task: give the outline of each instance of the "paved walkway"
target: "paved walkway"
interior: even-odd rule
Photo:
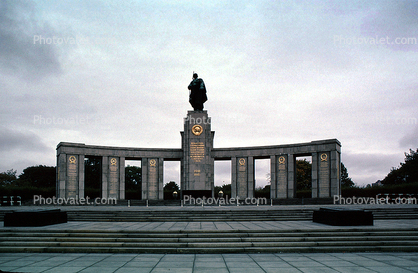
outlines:
[[[214,272],[218,273],[273,272],[287,273],[300,272],[319,272],[323,273],[334,272],[418,272],[418,253],[323,253],[301,254],[278,253],[274,254],[56,254],[42,253],[38,254],[28,253],[2,253],[0,257],[0,270],[12,272],[54,272],[66,273],[77,272],[90,273],[97,272],[102,273],[115,272],[119,273],[138,272],[145,272],[160,273],[164,272],[201,273]]]
[[[65,223],[41,227],[4,227],[3,222],[0,222],[0,231],[9,230],[99,230],[122,231],[146,231],[151,230],[164,231],[169,230],[173,231],[182,230],[267,230],[275,230],[279,231],[284,230],[334,230],[339,229],[341,230],[357,228],[376,230],[377,229],[405,229],[418,228],[418,219],[407,219],[403,220],[375,220],[373,226],[333,226],[317,223],[310,221],[238,221],[216,222],[98,222],[72,221]]]
[[[418,272],[418,253],[306,253],[302,254],[294,253],[249,254],[81,254],[67,253],[63,254],[49,253],[0,253],[0,270],[8,272],[97,272],[101,273],[114,272],[150,272],[154,273],[163,272],[187,272],[204,273],[209,272],[232,273],[237,272],[242,273],[249,272],[253,273],[262,272],[389,272]],[[73,222],[42,227],[16,227],[12,228],[4,227],[0,221],[0,230],[16,229],[35,230],[39,229],[48,230],[170,230],[197,230],[266,229],[289,230],[350,228],[354,227],[334,227],[308,221],[281,221],[239,222],[231,222]],[[418,228],[418,220],[376,220],[374,226],[362,226],[361,228],[379,229],[388,228]]]

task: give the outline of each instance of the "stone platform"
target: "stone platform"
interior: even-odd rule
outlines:
[[[308,220],[276,220],[268,215],[258,218],[264,212],[279,214],[315,209],[308,206],[296,206],[290,209],[282,207],[275,209],[268,207],[247,207],[242,215],[239,207],[190,207],[186,208],[174,207],[138,207],[134,208],[108,207],[89,207],[90,211],[101,214],[95,221],[70,221],[66,223],[37,228],[28,227],[0,228],[0,252],[86,252],[109,253],[253,253],[262,252],[266,253],[287,252],[330,252],[389,251],[418,251],[418,219],[407,219],[408,213],[403,219],[389,220],[376,220],[374,226],[335,227],[313,222],[312,217]],[[145,215],[140,221],[114,221],[123,213]],[[64,209],[86,213],[86,207],[70,207]],[[397,209],[410,210],[412,217],[417,206],[404,206]],[[167,215],[176,214],[176,217],[164,219],[160,214]],[[204,215],[199,219],[187,218],[191,215]],[[214,218],[218,214],[221,219]],[[110,212],[114,214],[104,214]]]
[[[321,207],[319,211],[314,211],[313,216],[313,221],[319,223],[336,226],[356,226],[373,225],[373,213],[370,211],[366,211],[359,209],[337,208],[336,207],[330,208],[323,208]]]
[[[110,222],[70,221],[66,223],[42,227],[6,227],[0,222],[0,270],[19,272],[211,272],[291,272],[418,272],[418,250],[417,246],[418,218],[417,219],[375,220],[375,226],[335,227],[304,220],[294,221],[202,221]],[[173,212],[179,211],[179,207],[132,208],[110,207],[91,207],[90,212],[131,210],[138,213],[146,211]],[[240,208],[212,208],[190,207],[183,212],[187,213],[211,210],[238,212]],[[71,207],[63,209],[75,211],[88,209],[85,207]],[[398,210],[416,208],[416,206],[399,206]],[[300,209],[318,209],[308,206],[294,206]],[[261,207],[251,207],[254,212],[261,211]],[[178,254],[183,251],[189,249],[188,254]]]
[[[11,227],[34,226],[41,226],[52,225],[62,223],[67,223],[67,213],[63,212],[59,209],[46,209],[44,210],[37,210],[19,211],[15,211],[8,213],[4,214],[4,226]]]

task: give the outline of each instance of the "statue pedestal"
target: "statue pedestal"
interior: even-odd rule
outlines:
[[[214,181],[214,160],[211,156],[211,152],[213,147],[213,143],[214,133],[211,129],[211,120],[208,116],[206,111],[188,111],[187,117],[184,120],[184,131],[181,132],[182,138],[183,159],[181,169],[181,188],[183,192],[183,195],[190,195],[194,197],[213,197]]]

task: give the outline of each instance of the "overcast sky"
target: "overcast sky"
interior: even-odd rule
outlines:
[[[356,185],[364,185],[383,178],[390,170],[404,160],[404,152],[418,148],[418,1],[194,1],[34,1],[2,0],[0,4],[0,172],[13,169],[21,173],[24,168],[35,165],[56,166],[56,147],[59,142],[75,142],[95,145],[154,148],[180,148],[183,119],[190,108],[187,87],[195,70],[205,82],[209,100],[204,106],[212,120],[215,148],[288,144],[335,138],[342,142],[342,160]],[[215,184],[230,183],[230,162],[216,163]],[[167,163],[164,182],[179,179],[179,163]],[[257,185],[265,184],[269,163],[257,161]]]

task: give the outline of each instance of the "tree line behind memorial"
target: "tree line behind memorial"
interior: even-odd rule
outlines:
[[[357,186],[349,176],[346,167],[341,163],[342,196],[368,196],[373,197],[378,194],[389,193],[401,193],[405,194],[418,192],[418,149],[415,151],[410,149],[409,153],[405,153],[405,162],[401,163],[399,167],[393,167],[381,182],[381,186]],[[19,176],[14,169],[0,173],[0,187],[2,196],[21,196],[22,200],[32,200],[34,195],[41,195],[45,197],[51,197],[56,195],[56,167],[39,165],[26,168]],[[101,196],[101,160],[97,157],[90,157],[85,160],[85,195],[93,198]],[[311,171],[312,167],[310,162],[305,159],[296,161],[297,198],[311,198]],[[125,169],[125,181],[126,199],[141,199],[142,176],[141,167],[135,166],[127,166]],[[179,190],[179,186],[176,182],[172,181],[164,185],[164,199],[174,199],[173,192]],[[270,197],[270,184],[255,189],[255,197]],[[215,186],[215,196],[217,197],[219,192],[222,191],[224,196],[231,196],[231,184],[227,184],[220,186]]]

